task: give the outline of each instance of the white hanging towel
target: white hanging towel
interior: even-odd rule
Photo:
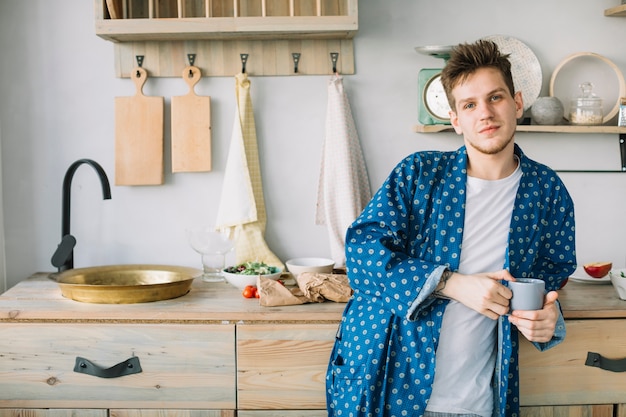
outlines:
[[[326,225],[329,237],[331,254],[337,268],[345,266],[345,235],[348,227],[359,215],[371,198],[371,191],[366,167],[347,95],[344,90],[342,77],[338,74],[334,74],[329,81],[328,88],[328,99],[325,138],[322,151],[322,160],[318,188],[318,197],[316,211],[316,225]]]
[[[228,155],[216,224],[217,229],[227,233],[235,240],[235,250],[236,262],[259,261],[274,266],[285,268],[281,260],[272,252],[265,241],[264,236],[267,221],[263,194],[255,122],[250,93],[250,81],[245,73],[241,73],[235,76],[236,86],[236,112],[231,141]]]

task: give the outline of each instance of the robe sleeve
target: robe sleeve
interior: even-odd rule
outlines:
[[[439,185],[433,167],[424,170],[422,161],[418,155],[414,154],[399,163],[354,223],[348,229],[346,237],[346,265],[351,287],[362,296],[369,298],[394,314],[414,320],[420,309],[426,308],[439,299],[432,296],[444,270],[449,266],[437,251],[444,251],[441,245],[433,245],[432,240],[437,228],[432,226],[436,221],[441,203],[433,202],[432,191],[446,186]]]

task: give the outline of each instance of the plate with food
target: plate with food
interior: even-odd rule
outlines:
[[[572,281],[581,283],[601,285],[606,284],[611,284],[610,278],[608,273],[611,269],[612,265],[611,263],[593,263],[591,264],[586,264],[577,268],[573,274],[569,277]],[[591,272],[594,276],[590,275]],[[606,270],[606,272],[602,271]]]
[[[251,262],[246,262],[222,269],[222,272],[226,280],[232,285],[241,289],[245,288],[248,285],[256,285],[257,277],[261,276],[275,280],[279,279],[283,271],[280,267],[269,265],[263,262],[257,261],[249,261]]]

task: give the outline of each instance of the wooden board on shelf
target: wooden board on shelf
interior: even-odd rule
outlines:
[[[113,19],[119,19],[123,17],[122,15],[122,11],[121,7],[120,0],[106,0],[106,3],[109,14],[112,20]]]
[[[605,10],[604,14],[605,16],[622,17],[626,17],[626,4],[622,4]]]

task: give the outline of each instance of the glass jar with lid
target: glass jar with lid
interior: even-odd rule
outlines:
[[[601,125],[603,121],[602,99],[598,97],[592,92],[594,86],[589,82],[585,82],[579,85],[583,94],[579,97],[571,100],[569,119],[572,125]]]

